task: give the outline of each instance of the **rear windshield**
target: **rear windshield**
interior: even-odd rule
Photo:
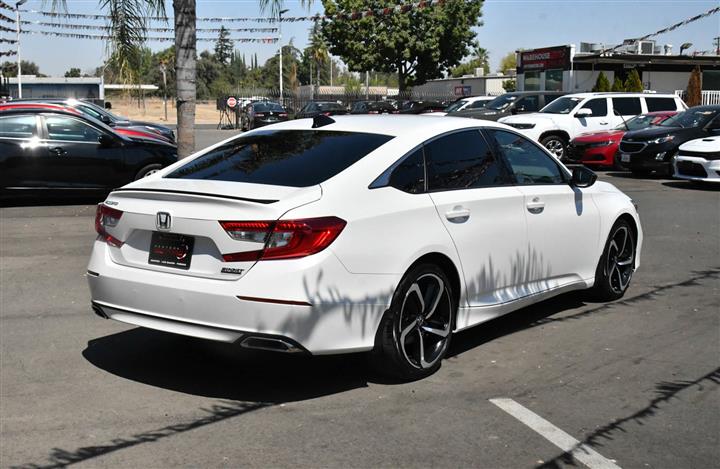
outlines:
[[[271,111],[284,112],[284,108],[280,104],[271,102],[265,102],[261,103],[254,103],[253,105],[255,112],[267,112]]]
[[[297,187],[304,187],[318,184],[336,175],[393,138],[387,135],[351,132],[312,130],[265,130],[246,137],[240,137],[207,153],[180,167],[165,177],[170,178],[213,180],[262,184]]]
[[[321,111],[334,110],[342,110],[344,109],[340,104],[331,102],[317,102],[319,103],[314,103],[315,109],[317,109]]]

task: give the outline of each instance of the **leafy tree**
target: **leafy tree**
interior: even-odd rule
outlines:
[[[501,59],[500,64],[498,71],[507,74],[508,72],[516,70],[517,66],[517,58],[515,52],[510,52]]]
[[[398,74],[399,88],[404,90],[413,85],[421,84],[430,79],[438,78],[457,65],[469,52],[469,48],[476,45],[472,28],[480,25],[482,0],[450,1],[431,7],[411,9],[407,12],[378,16],[369,16],[358,19],[337,19],[322,22],[322,31],[333,55],[341,57],[351,71],[362,72],[369,70]],[[322,0],[326,15],[353,11],[387,7],[389,2],[382,0]]]
[[[22,75],[35,75],[39,77],[43,77],[47,76],[41,73],[40,73],[38,65],[33,62],[22,60],[21,63]],[[2,74],[7,77],[17,77],[17,63],[15,62],[6,61],[1,65]]]
[[[230,61],[234,49],[232,40],[229,38],[230,34],[228,30],[223,26],[221,26],[218,39],[215,44],[215,57],[218,62],[224,65]]]
[[[73,67],[69,69],[69,70],[65,72],[64,77],[68,78],[75,77],[81,77],[81,70],[78,68]]]
[[[692,71],[690,75],[686,91],[685,102],[689,107],[701,105],[702,103],[702,74],[699,66],[696,66]]]
[[[639,75],[637,69],[632,69],[629,74],[625,82],[625,91],[630,92],[641,92],[645,89]]]
[[[624,92],[625,90],[625,85],[622,79],[617,75],[615,75],[611,89],[612,92]]]
[[[606,92],[610,91],[611,86],[609,81],[605,74],[601,70],[597,78],[595,85],[592,89],[593,92]]]
[[[460,77],[464,75],[474,75],[477,68],[482,68],[485,74],[490,73],[489,58],[489,53],[485,48],[479,47],[475,47],[474,52],[474,57],[466,63],[463,63],[458,66],[453,68],[450,73],[452,77]]]
[[[514,79],[503,80],[502,85],[503,89],[507,92],[512,92],[516,91],[516,80]]]

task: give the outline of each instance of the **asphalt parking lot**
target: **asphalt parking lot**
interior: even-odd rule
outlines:
[[[720,192],[688,183],[663,179],[635,180],[623,173],[601,172],[601,179],[614,183],[638,202],[645,233],[642,265],[624,299],[610,304],[587,303],[581,294],[566,294],[458,334],[440,371],[424,381],[402,384],[388,382],[368,372],[362,355],[309,358],[254,352],[137,328],[98,318],[91,312],[84,273],[94,235],[92,200],[0,208],[0,467],[212,467],[225,466],[280,467],[458,467],[513,468],[582,466],[637,468],[711,468],[720,466]],[[198,147],[232,135],[228,131],[198,131]]]

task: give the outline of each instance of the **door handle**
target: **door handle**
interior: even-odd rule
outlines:
[[[528,202],[526,206],[528,211],[532,214],[539,214],[543,212],[544,210],[545,205],[538,197],[534,197],[531,202]]]
[[[456,206],[451,210],[446,212],[445,216],[447,220],[453,223],[464,223],[469,219],[470,215],[470,210],[464,207],[460,206]]]
[[[602,122],[598,122],[602,125],[607,125],[608,123],[609,122],[605,122],[601,121]]]
[[[54,148],[49,148],[48,151],[52,154],[56,155],[57,156],[66,156],[68,152],[61,147],[52,147]]]

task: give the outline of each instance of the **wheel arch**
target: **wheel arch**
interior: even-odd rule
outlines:
[[[547,137],[552,136],[558,136],[564,139],[568,144],[571,139],[569,134],[567,131],[560,129],[551,129],[553,130],[548,130],[542,133],[538,139],[540,141]]]
[[[462,283],[460,271],[453,261],[446,255],[439,252],[431,252],[423,255],[417,259],[408,267],[403,275],[403,277],[412,269],[416,266],[423,263],[428,263],[436,265],[444,271],[450,281],[456,306],[460,306],[460,300],[462,296]]]

